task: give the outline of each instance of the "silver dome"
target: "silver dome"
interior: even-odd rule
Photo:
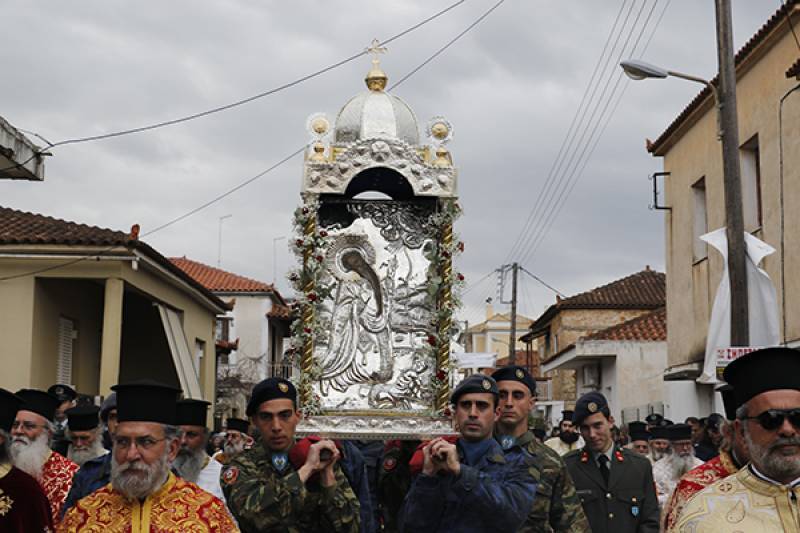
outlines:
[[[368,91],[355,96],[344,105],[337,117],[334,130],[334,141],[338,143],[348,143],[367,138],[394,138],[402,140],[412,145],[419,145],[419,133],[417,119],[410,107],[400,98],[381,91]]]

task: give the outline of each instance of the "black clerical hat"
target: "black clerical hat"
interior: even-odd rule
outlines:
[[[725,414],[725,418],[731,421],[736,419],[736,411],[739,406],[736,401],[736,397],[733,389],[734,388],[727,384],[717,389],[721,393]]]
[[[728,364],[723,373],[723,380],[734,388],[734,394],[738,405],[742,405],[757,395],[768,391],[785,389],[800,390],[800,351],[791,348],[781,347],[771,347],[754,351],[739,357]]]
[[[249,428],[249,421],[237,418],[228,418],[226,421],[226,429],[238,431],[245,434],[248,434]]]
[[[691,426],[687,424],[680,423],[664,427],[667,437],[670,441],[674,441],[691,440],[691,436],[692,430]]]
[[[668,430],[668,426],[653,426],[650,430],[651,439],[669,439]]]
[[[53,395],[44,391],[33,389],[22,389],[16,392],[16,395],[22,399],[23,403],[18,410],[24,410],[33,412],[51,421],[53,420],[55,413],[61,402]]]
[[[515,365],[509,365],[501,368],[495,371],[491,376],[496,382],[505,381],[516,381],[526,385],[529,389],[532,395],[534,395],[536,391],[536,382],[526,368]]]
[[[263,402],[269,401],[275,399],[291,399],[295,406],[297,405],[297,392],[295,386],[287,379],[276,377],[272,377],[259,382],[253,389],[246,410],[246,416],[253,416]]]
[[[184,399],[177,402],[177,425],[198,426],[206,427],[207,413],[210,402],[202,400],[188,399]]]
[[[5,389],[0,388],[0,428],[8,433],[10,433],[12,425],[15,420],[17,411],[24,400],[9,391]]]
[[[628,429],[629,437],[631,441],[635,441],[644,440],[649,441],[651,437],[650,433],[647,430],[647,423],[640,421],[636,421],[628,423]]]
[[[119,422],[152,422],[172,425],[176,425],[176,406],[180,389],[161,383],[149,380],[142,380],[133,382],[115,385],[111,388],[117,393],[117,417]]]
[[[66,411],[67,419],[67,427],[72,431],[86,431],[94,429],[99,426],[99,414],[100,408],[91,404],[90,406],[83,406],[72,408]]]

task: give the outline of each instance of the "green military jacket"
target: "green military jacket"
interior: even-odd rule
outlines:
[[[290,463],[282,473],[272,465],[272,453],[261,443],[239,454],[221,472],[221,483],[228,507],[237,521],[242,533],[276,531],[290,533],[323,532],[337,532],[357,533],[359,529],[359,502],[340,468],[336,465],[336,484],[331,487],[323,487],[311,478],[304,484]]]
[[[563,459],[572,478],[593,532],[598,533],[659,533],[659,509],[652,472],[652,465],[647,458],[631,450],[615,447],[612,453],[608,483],[605,482],[592,454],[585,448],[568,453]]]
[[[538,441],[530,431],[516,439],[515,444],[505,450],[506,455],[521,453],[527,453],[531,473],[538,485],[532,509],[525,523],[518,531],[524,533],[587,533],[591,531],[572,480],[562,459],[555,451]]]

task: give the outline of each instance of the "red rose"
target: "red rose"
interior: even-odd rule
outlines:
[[[448,417],[450,417],[452,414],[452,410],[451,412],[450,408],[446,408],[443,410],[443,414]]]
[[[313,302],[317,300],[317,295],[314,293],[309,293],[307,297],[309,301]]]
[[[322,255],[318,255],[317,254],[316,259],[318,262],[322,262],[324,258],[323,257]]]
[[[457,247],[460,252],[464,252],[464,247],[465,249],[464,243],[460,241],[457,246]]]
[[[460,273],[458,273],[457,278],[460,281],[464,281],[465,279],[464,275]]]
[[[448,251],[444,250],[443,252],[442,250],[442,256],[446,258],[448,258],[450,257],[450,253]]]
[[[303,240],[301,239],[297,239],[296,241],[296,245],[299,247],[303,245]]]
[[[311,328],[309,328],[305,327],[307,328],[303,328],[304,333],[309,334],[312,332]]]
[[[428,342],[431,346],[435,346],[437,342],[437,340],[435,336],[431,335],[429,335],[427,340]]]
[[[302,209],[302,213],[304,214],[308,214],[309,211],[307,207],[303,207]]]
[[[323,230],[322,229],[319,233],[320,237],[327,237],[328,235],[327,231]]]
[[[442,370],[438,370],[436,374],[436,378],[440,381],[444,381],[444,380],[446,377],[446,373]]]

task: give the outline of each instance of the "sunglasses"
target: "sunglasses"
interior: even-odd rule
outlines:
[[[743,420],[755,420],[766,430],[772,431],[781,427],[787,417],[790,422],[796,428],[800,429],[800,408],[792,409],[770,409],[763,412],[756,416],[748,417],[744,417]]]

